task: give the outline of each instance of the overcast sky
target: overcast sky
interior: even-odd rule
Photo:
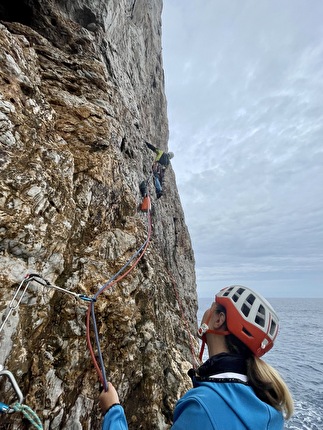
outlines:
[[[208,297],[224,286],[234,284],[246,285],[270,297],[323,297],[323,23],[323,0],[164,0],[163,21],[163,55],[170,134],[169,149],[176,154],[172,162],[195,254],[198,292],[201,297]]]

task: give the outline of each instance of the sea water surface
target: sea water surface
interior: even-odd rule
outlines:
[[[323,299],[277,298],[268,300],[278,314],[280,321],[280,330],[273,349],[263,356],[264,360],[277,369],[287,384],[293,396],[295,404],[295,412],[292,418],[285,423],[285,430],[323,430]],[[213,299],[199,298],[198,320],[200,321],[204,312],[211,304]]]

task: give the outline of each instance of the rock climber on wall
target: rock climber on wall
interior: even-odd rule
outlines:
[[[145,142],[149,149],[156,153],[156,156],[152,168],[154,179],[154,183],[156,191],[157,198],[160,198],[163,194],[163,182],[164,176],[166,169],[170,163],[170,161],[175,155],[171,152],[165,152],[146,141]]]

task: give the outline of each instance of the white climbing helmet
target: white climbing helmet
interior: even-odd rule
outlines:
[[[231,286],[223,289],[215,296],[215,301],[225,307],[228,331],[241,340],[256,356],[260,357],[271,349],[277,336],[279,327],[279,320],[276,313],[268,301],[260,295],[248,288],[243,286]]]
[[[174,153],[172,152],[168,152],[168,156],[170,160],[171,159],[174,157]]]

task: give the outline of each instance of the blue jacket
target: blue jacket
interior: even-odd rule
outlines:
[[[196,386],[185,394],[178,402],[175,408],[174,415],[174,423],[171,429],[175,430],[283,430],[284,424],[282,413],[278,411],[257,397],[250,386],[237,382],[195,382]]]
[[[102,430],[128,430],[128,427],[126,419],[123,408],[121,405],[115,405],[105,414],[102,427]]]
[[[177,403],[175,409],[172,430],[283,430],[284,422],[282,413],[258,398],[251,387],[246,382],[246,367],[244,358],[233,354],[222,353],[212,357],[203,364],[198,370],[198,376],[191,374],[194,388],[188,391]],[[123,408],[118,404],[108,411],[104,419],[103,430],[128,430]]]
[[[251,387],[237,382],[203,382],[197,383],[196,387],[188,391],[177,403],[174,413],[174,423],[171,429],[177,430],[283,430],[283,418],[281,413],[272,407],[260,400],[254,393]],[[128,430],[126,419],[122,406],[118,405],[110,409],[105,416],[103,423],[102,430]]]

